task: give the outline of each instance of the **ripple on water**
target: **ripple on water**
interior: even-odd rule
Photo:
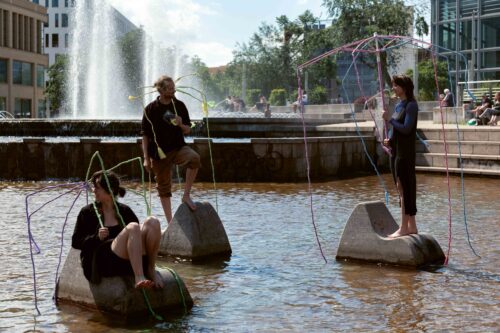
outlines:
[[[172,319],[167,323],[148,322],[138,327],[116,323],[92,312],[76,308],[56,308],[52,301],[55,275],[61,243],[60,235],[66,212],[72,200],[69,196],[55,202],[32,218],[32,232],[42,252],[35,257],[39,306],[43,314],[34,320],[33,284],[24,208],[24,196],[31,192],[53,183],[0,183],[0,203],[4,209],[0,210],[0,265],[3,269],[0,281],[0,330],[13,331],[39,330],[45,332],[99,332],[110,331],[123,332],[145,329],[151,332],[171,331],[411,331],[494,331],[498,329],[499,245],[500,227],[495,208],[483,198],[495,197],[500,179],[466,179],[467,200],[475,203],[468,211],[469,230],[475,247],[483,258],[477,259],[469,249],[463,224],[459,179],[451,178],[452,193],[453,237],[450,266],[426,271],[416,271],[377,265],[363,265],[335,261],[335,254],[344,225],[353,208],[359,201],[384,199],[384,195],[376,176],[312,184],[315,220],[320,240],[328,263],[321,258],[312,227],[307,184],[218,184],[219,214],[225,226],[233,251],[231,258],[227,261],[196,264],[163,258],[157,266],[174,268],[186,283],[195,302],[193,310],[185,317]],[[418,220],[419,230],[432,233],[446,251],[448,241],[447,190],[441,176],[418,175]],[[205,200],[213,200],[212,184],[196,184],[196,196]],[[34,207],[61,193],[60,188],[33,196],[30,200]],[[396,194],[389,177],[384,177],[390,193],[389,208],[395,217],[398,213]],[[66,229],[63,253],[67,253],[77,210],[70,214]],[[143,201],[127,195],[124,199],[141,217],[146,215]],[[159,203],[153,204],[153,214],[163,217]],[[174,206],[179,204],[180,194],[176,188],[173,199]],[[82,197],[77,203],[78,208],[86,203]],[[124,185],[136,188],[139,184],[127,183]]]

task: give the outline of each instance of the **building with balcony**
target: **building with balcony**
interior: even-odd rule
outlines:
[[[46,102],[44,94],[45,80],[45,71],[48,65],[48,57],[43,54],[42,34],[43,26],[47,21],[47,12],[45,8],[25,0],[0,0],[0,111],[6,111],[18,118],[24,118],[45,117]]]

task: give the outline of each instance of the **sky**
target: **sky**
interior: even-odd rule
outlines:
[[[308,8],[316,16],[322,18],[328,18],[326,9],[320,5],[324,0],[163,0],[110,0],[110,3],[133,23],[138,26],[142,25],[155,41],[166,47],[174,45],[190,56],[198,55],[207,66],[212,67],[224,65],[232,60],[232,52],[236,47],[237,43],[247,43],[263,21],[273,25],[277,16],[285,15],[293,21]]]
[[[286,15],[290,20],[294,20],[307,9],[321,19],[327,19],[329,16],[326,8],[322,6],[323,0],[125,0],[109,0],[111,4],[137,26],[143,26],[156,42],[165,47],[174,45],[182,50],[182,53],[192,56],[198,55],[209,68],[224,65],[232,60],[232,53],[237,44],[248,43],[252,35],[257,32],[262,22],[274,25],[277,16]],[[425,0],[406,0],[407,4]]]

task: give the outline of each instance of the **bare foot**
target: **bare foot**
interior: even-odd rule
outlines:
[[[196,210],[196,206],[194,202],[193,202],[189,196],[183,196],[182,201],[184,203],[188,206],[191,211],[195,211]]]
[[[397,231],[392,234],[388,235],[387,238],[396,238],[408,235],[409,233],[410,235],[410,232],[401,230],[402,229],[398,229]]]
[[[148,289],[152,288],[155,284],[155,282],[145,279],[139,280],[141,281],[136,282],[135,287],[137,289]]]

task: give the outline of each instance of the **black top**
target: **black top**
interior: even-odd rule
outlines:
[[[167,104],[162,104],[158,98],[146,106],[145,110],[145,114],[142,119],[142,134],[148,137],[148,152],[150,157],[156,160],[159,159],[157,148],[154,138],[153,129],[159,146],[161,147],[164,153],[167,153],[181,148],[186,145],[181,127],[172,124],[171,120],[175,115],[177,110],[177,115],[181,117],[184,125],[191,126],[191,122],[187,108],[183,102],[173,98],[171,103]]]
[[[117,217],[119,224],[108,228],[109,234],[108,238],[102,241],[98,238],[98,233],[100,226],[98,218],[92,204],[89,204],[81,209],[80,213],[79,213],[72,238],[72,247],[81,250],[80,258],[85,277],[90,281],[96,280],[97,269],[95,269],[96,261],[96,254],[104,243],[110,242],[124,229],[118,216]],[[120,213],[125,223],[138,222],[138,218],[131,209],[131,208],[124,204],[117,202]]]
[[[418,115],[418,105],[415,100],[409,101],[405,100],[397,104],[392,118],[389,123],[393,126],[391,138],[391,146],[395,157],[400,159],[407,158],[415,159],[416,152],[415,147],[416,134]]]

